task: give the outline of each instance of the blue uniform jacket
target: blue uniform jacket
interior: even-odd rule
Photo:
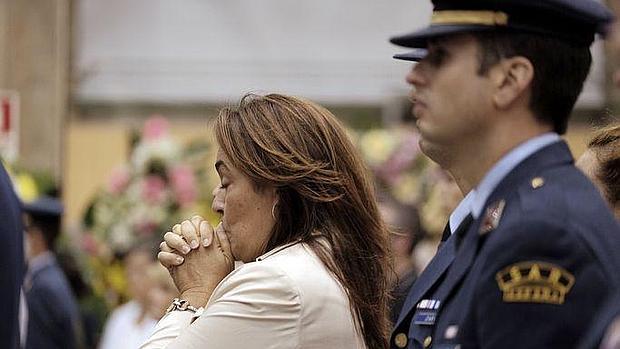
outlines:
[[[72,349],[77,347],[81,327],[79,321],[79,312],[77,304],[67,279],[53,257],[51,256],[43,266],[33,271],[24,286],[28,305],[29,316],[28,321],[28,330],[26,338],[26,349],[52,348]]]
[[[25,265],[23,251],[23,236],[19,203],[12,187],[11,181],[0,162],[0,240],[3,244],[2,253],[0,253],[0,348],[17,348],[19,344],[19,324],[18,320],[19,294],[25,270]]]
[[[620,318],[620,289],[617,289],[615,295],[609,299],[605,306],[601,310],[601,312],[597,315],[596,320],[592,325],[586,336],[582,340],[579,349],[598,349],[604,336],[611,327],[612,324],[615,320]]]
[[[485,209],[460,238],[456,233],[444,244],[412,289],[391,338],[391,347],[424,348],[573,348],[586,333],[605,300],[620,283],[620,227],[598,191],[584,175],[574,167],[570,151],[564,142],[556,142],[532,154],[512,170],[497,186],[485,204]]]

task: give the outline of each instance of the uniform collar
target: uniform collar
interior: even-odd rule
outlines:
[[[463,221],[471,212],[471,207],[474,196],[474,192],[470,191],[460,202],[449,217],[449,222],[450,232],[454,233],[457,228],[458,228]]]
[[[55,259],[54,255],[49,250],[38,255],[31,260],[28,265],[28,274],[33,275],[39,271],[52,264],[55,263]]]
[[[29,291],[32,287],[33,281],[35,277],[39,272],[56,263],[56,260],[53,253],[47,251],[42,253],[31,259],[28,263],[28,267],[23,283],[25,291]]]
[[[559,134],[550,132],[530,139],[515,147],[498,161],[485,176],[476,188],[472,190],[473,196],[470,203],[471,207],[470,209],[474,219],[478,219],[484,207],[487,200],[496,187],[506,176],[513,169],[531,155],[544,147],[560,140]]]

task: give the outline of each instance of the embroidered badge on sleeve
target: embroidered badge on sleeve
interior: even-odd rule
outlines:
[[[503,294],[503,301],[509,303],[539,303],[560,305],[564,303],[566,294],[570,291],[575,281],[574,276],[564,269],[556,265],[548,263],[535,261],[529,261],[511,265],[503,269],[496,274],[496,280],[499,287]]]

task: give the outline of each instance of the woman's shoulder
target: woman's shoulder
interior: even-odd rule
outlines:
[[[231,273],[218,285],[206,308],[211,313],[223,312],[227,314],[231,314],[231,307],[241,317],[259,318],[263,320],[287,322],[282,328],[292,328],[291,333],[301,336],[308,347],[337,347],[336,343],[353,343],[352,347],[359,342],[346,294],[336,279],[328,270],[309,246],[303,243],[295,243],[262,256],[254,262],[245,264]]]
[[[247,263],[236,269],[224,279],[216,289],[217,293],[249,291],[262,293],[266,292],[271,294],[278,293],[287,293],[290,298],[293,294],[297,297],[306,298],[325,293],[327,291],[333,291],[339,295],[343,294],[340,285],[318,257],[307,244],[299,242],[274,249],[258,258],[255,262]]]
[[[249,263],[255,268],[265,268],[276,269],[285,274],[298,283],[315,283],[323,281],[331,281],[335,279],[321,260],[308,244],[301,242],[287,245],[280,249],[275,249],[271,251],[275,253],[268,253],[258,258],[255,263]]]
[[[298,242],[282,246],[274,249],[257,258],[254,262],[244,264],[229,275],[232,278],[246,278],[257,279],[279,277],[288,278],[290,282],[298,283],[308,278],[314,278],[331,277],[321,261],[308,245],[302,242]]]

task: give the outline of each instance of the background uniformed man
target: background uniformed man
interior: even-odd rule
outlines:
[[[54,250],[55,243],[60,233],[60,224],[63,206],[57,199],[50,197],[41,197],[35,201],[23,204],[24,225],[26,233],[28,268],[24,283],[24,288],[28,305],[28,329],[26,337],[26,349],[52,348],[67,349],[78,348],[82,337],[78,305],[65,275],[56,261]]]

